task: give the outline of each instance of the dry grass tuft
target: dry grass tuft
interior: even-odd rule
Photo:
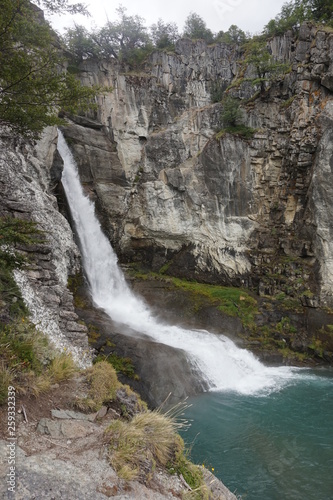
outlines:
[[[54,357],[49,367],[49,375],[53,382],[58,382],[72,378],[78,371],[78,368],[74,362],[72,356],[69,354],[63,353]]]
[[[110,462],[120,476],[125,472],[130,474],[132,479],[143,477],[145,480],[156,463],[164,467],[183,447],[183,442],[176,431],[176,424],[172,419],[155,411],[148,411],[137,415],[129,422],[116,421],[111,424],[107,431],[110,438]]]
[[[117,377],[115,369],[107,361],[100,361],[93,365],[94,366],[87,371],[87,379],[90,385],[89,394],[88,398],[80,401],[80,404],[88,409],[96,411],[105,403],[114,400],[116,397],[117,389],[119,388],[120,384]]]
[[[104,361],[95,364],[91,369],[91,371],[88,377],[91,385],[90,390],[90,396],[97,404],[101,404],[106,401],[115,399],[116,395],[116,391],[119,385],[119,384],[115,369],[108,363]]]
[[[75,407],[82,411],[98,411],[102,405],[114,401],[117,397],[117,391],[121,385],[118,380],[116,372],[112,365],[106,361],[99,361],[90,368],[86,370],[86,378],[89,388],[87,397],[77,398],[75,401]]]
[[[210,500],[214,497],[211,496],[211,492],[207,485],[206,484],[202,484],[201,486],[193,490],[184,492],[182,496],[182,500]]]
[[[38,397],[40,394],[45,393],[49,390],[52,382],[48,370],[45,373],[37,375],[34,371],[30,371],[25,374],[24,385],[22,385],[17,387],[20,393],[25,394],[29,393],[35,397]]]

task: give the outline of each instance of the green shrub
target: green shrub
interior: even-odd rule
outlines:
[[[238,125],[236,126],[231,126],[224,128],[224,132],[230,133],[230,134],[239,136],[245,139],[251,139],[257,130],[252,128],[244,125]]]
[[[223,99],[224,93],[227,87],[228,86],[226,82],[222,80],[221,80],[214,82],[211,84],[210,91],[211,102],[214,103],[220,102]]]
[[[121,357],[116,354],[112,353],[107,355],[99,354],[94,360],[94,364],[101,361],[105,361],[112,365],[114,369],[118,372],[122,373],[129,378],[133,379],[138,380],[138,376],[135,373],[134,367],[132,361],[129,357]]]
[[[221,122],[224,127],[235,127],[239,125],[242,118],[242,112],[241,112],[239,100],[228,96],[223,100],[223,109],[221,115]]]

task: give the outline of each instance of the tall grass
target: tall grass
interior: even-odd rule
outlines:
[[[118,420],[113,422],[106,431],[110,445],[109,450],[109,460],[119,476],[126,480],[140,480],[146,483],[150,480],[156,467],[166,468],[170,474],[180,474],[192,490],[186,498],[197,499],[208,499],[210,492],[204,481],[201,468],[191,463],[186,456],[184,441],[178,433],[179,429],[190,425],[187,420],[182,419],[183,410],[188,406],[184,402],[175,406],[163,414],[162,408],[152,411],[147,411],[134,416],[132,420],[128,422]]]
[[[107,434],[109,438],[110,446],[110,462],[120,476],[127,479],[147,478],[148,474],[157,464],[165,467],[169,461],[173,459],[184,447],[184,443],[177,433],[177,427],[174,421],[170,418],[156,411],[148,411],[134,416],[130,422],[126,422],[118,420],[113,422],[108,429]]]
[[[24,316],[7,324],[0,325],[0,350],[1,354],[0,375],[0,404],[5,403],[7,396],[7,389],[9,385],[14,385],[18,393],[25,394],[29,393],[34,396],[38,395],[49,390],[51,385],[62,380],[71,378],[76,373],[77,369],[72,358],[69,354],[56,352],[50,345],[46,336],[39,332],[31,322]]]

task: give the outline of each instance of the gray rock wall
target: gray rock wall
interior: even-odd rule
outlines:
[[[139,260],[156,271],[167,264],[169,273],[218,283],[255,286],[262,294],[290,293],[302,296],[307,291],[307,305],[332,304],[333,271],[331,264],[331,200],[329,183],[331,150],[332,110],[332,73],[333,35],[304,23],[297,40],[291,32],[270,41],[272,55],[290,64],[290,71],[258,98],[249,102],[245,99],[255,91],[247,84],[231,91],[242,98],[245,123],[257,130],[251,140],[227,134],[215,137],[220,127],[221,103],[211,104],[210,90],[215,83],[230,84],[238,75],[241,51],[221,44],[209,47],[202,41],[181,40],[173,53],[155,52],[140,73],[124,72],[110,62],[99,63],[86,61],[83,66],[83,81],[88,85],[95,83],[114,87],[112,91],[100,98],[93,131],[88,121],[76,117],[64,131],[69,140],[80,167],[82,179],[95,197],[107,232],[122,261]]]
[[[0,130],[0,215],[38,222],[38,228],[45,232],[45,242],[34,246],[28,249],[31,262],[26,270],[16,271],[15,276],[25,302],[30,312],[32,322],[42,331],[48,335],[53,344],[61,350],[65,349],[72,352],[75,359],[82,365],[89,363],[89,353],[86,327],[78,323],[78,317],[74,311],[73,297],[67,288],[68,275],[76,273],[80,268],[80,255],[73,238],[73,234],[68,222],[59,212],[56,198],[51,188],[61,168],[57,159],[57,167],[53,169],[53,161],[56,156],[57,129],[51,127],[46,129],[41,139],[35,147],[31,144],[14,136],[5,129]]]

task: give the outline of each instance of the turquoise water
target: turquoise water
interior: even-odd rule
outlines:
[[[206,394],[193,400],[193,405],[187,415],[195,421],[186,435],[187,442],[193,443],[192,459],[199,461],[204,460],[227,485],[244,499],[263,500],[305,499],[325,500],[333,497],[332,433],[331,428],[333,379],[330,372],[315,376],[286,367],[265,367],[249,352],[239,348],[229,339],[221,335],[215,335],[204,330],[187,330],[181,327],[162,324],[154,317],[148,307],[131,292],[117,263],[117,258],[102,230],[95,214],[94,206],[83,192],[74,160],[60,132],[58,149],[64,160],[63,182],[80,242],[84,266],[94,303],[109,314],[111,318],[149,336],[155,340],[185,351],[197,369],[211,385],[224,391]],[[267,393],[259,397],[258,391]]]
[[[235,392],[211,392],[188,400],[192,405],[186,412],[186,417],[193,420],[191,426],[183,435],[186,443],[192,446],[191,458],[195,462],[214,470],[214,474],[222,480],[233,492],[244,500],[328,500],[333,498],[333,371],[306,371],[301,379],[277,392],[264,396],[248,396],[240,395]]]

